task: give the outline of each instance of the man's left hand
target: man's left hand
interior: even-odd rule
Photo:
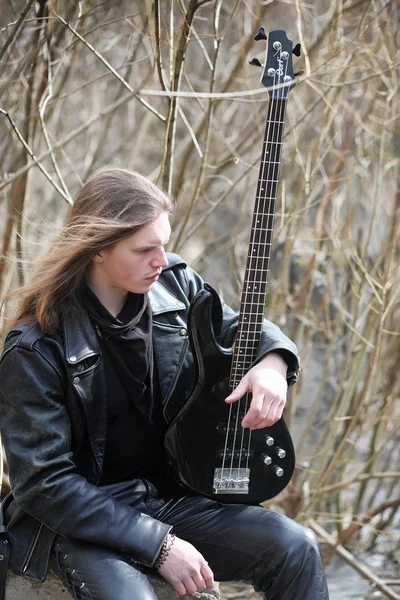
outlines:
[[[269,353],[252,368],[248,372],[242,379],[236,388],[225,400],[228,404],[237,401],[246,393],[251,392],[252,398],[249,409],[242,421],[242,426],[251,429],[260,429],[272,425],[281,418],[286,403],[287,393],[287,383],[286,379],[287,365],[283,358],[278,353]]]

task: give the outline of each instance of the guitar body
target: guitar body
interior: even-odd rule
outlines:
[[[212,322],[212,310],[213,294],[208,288],[201,291],[192,302],[189,318],[188,328],[197,372],[196,384],[185,405],[171,424],[166,435],[165,445],[171,466],[184,484],[199,493],[222,503],[235,503],[258,504],[279,494],[288,484],[292,476],[295,463],[295,454],[291,437],[285,422],[281,419],[271,427],[252,431],[242,428],[240,423],[246,411],[242,400],[230,406],[223,401],[229,394],[229,377],[232,359],[232,350],[220,347],[215,337]],[[285,451],[285,457],[279,458],[277,449]],[[271,464],[265,464],[265,456],[271,457]],[[224,463],[224,471],[217,473]]]

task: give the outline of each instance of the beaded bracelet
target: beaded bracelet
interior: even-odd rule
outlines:
[[[154,565],[157,570],[159,570],[159,569],[165,561],[174,543],[176,537],[174,533],[169,533],[163,543],[160,553]]]

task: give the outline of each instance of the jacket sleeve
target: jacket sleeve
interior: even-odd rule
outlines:
[[[263,330],[256,356],[254,365],[269,353],[274,352],[280,353],[288,365],[287,378],[288,387],[292,385],[297,381],[300,370],[300,360],[296,346],[281,330],[277,325],[264,318]],[[234,312],[221,298],[221,305],[222,311],[219,317],[221,323],[220,342],[222,346],[228,347],[233,344],[238,324],[238,313]],[[188,266],[186,272],[189,302],[204,286],[204,282],[200,275]]]
[[[65,404],[65,383],[59,371],[42,352],[36,349],[30,350],[15,346],[4,355],[0,364],[0,415],[1,431],[6,451],[14,497],[22,509],[59,534],[108,547],[127,554],[138,562],[152,567],[171,527],[146,515],[106,494],[77,473],[71,450],[71,424]]]

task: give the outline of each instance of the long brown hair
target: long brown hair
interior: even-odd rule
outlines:
[[[91,257],[103,249],[109,248],[154,220],[164,212],[171,213],[174,207],[174,200],[167,194],[143,176],[138,173],[119,168],[112,168],[99,171],[84,185],[78,194],[66,224],[43,258],[37,260],[35,273],[30,283],[11,292],[6,299],[15,296],[19,296],[19,306],[7,330],[22,322],[27,323],[38,321],[44,333],[51,334],[60,328],[62,317],[78,305],[79,290],[84,280],[86,272],[91,262]]]

